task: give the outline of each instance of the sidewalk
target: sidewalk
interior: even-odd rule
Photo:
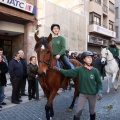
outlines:
[[[12,85],[11,84],[9,75],[7,73],[7,86],[5,88],[5,96],[6,96],[8,97],[4,99],[4,102],[8,103],[6,104],[8,105],[4,105],[3,108],[3,109],[15,106],[17,105],[12,103],[11,102],[12,89]],[[44,96],[43,90],[42,89],[40,85],[39,86],[39,99],[43,98]],[[21,104],[29,102],[28,97],[29,96],[22,96],[21,99],[22,100]],[[26,82],[26,89],[25,93],[28,94],[28,82]],[[63,92],[62,91],[61,88],[58,92],[59,93]],[[34,99],[33,99],[29,101],[34,101]]]

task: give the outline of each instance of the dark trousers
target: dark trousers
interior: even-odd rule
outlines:
[[[11,98],[12,102],[18,101],[19,100],[20,92],[21,79],[14,79],[16,80],[11,80],[12,84],[12,97]]]
[[[25,90],[26,82],[26,78],[23,78],[21,81],[21,85],[20,89],[21,95],[24,94],[25,94]]]
[[[35,96],[36,90],[36,80],[28,80],[28,96],[31,97]]]
[[[65,65],[66,69],[71,69],[71,67],[68,59],[66,55],[62,55],[60,58],[60,59],[63,63]]]

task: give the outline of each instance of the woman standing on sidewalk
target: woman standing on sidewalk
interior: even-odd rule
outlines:
[[[3,103],[4,97],[4,87],[6,86],[6,82],[7,83],[5,74],[8,72],[8,68],[5,62],[3,62],[3,59],[1,55],[0,56],[0,105],[5,105],[7,104],[4,102]],[[2,107],[0,106],[0,110]]]
[[[36,99],[35,95],[36,91],[36,79],[38,75],[37,74],[38,68],[36,64],[36,57],[35,56],[31,56],[30,58],[30,62],[27,67],[28,81],[28,99],[31,100],[32,98]]]

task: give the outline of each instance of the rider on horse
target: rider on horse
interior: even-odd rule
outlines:
[[[100,75],[97,69],[91,66],[92,61],[93,53],[89,51],[87,51],[82,53],[81,57],[82,61],[83,59],[84,65],[80,67],[76,67],[75,69],[67,70],[59,69],[56,67],[53,68],[59,71],[64,75],[68,77],[76,77],[77,75],[78,79],[78,89],[80,94],[79,95],[77,106],[77,109],[73,120],[79,120],[85,105],[85,104],[88,99],[89,104],[90,114],[90,120],[95,120],[95,114],[94,110],[96,102],[96,98],[100,100],[102,97],[102,93],[101,95],[102,89],[102,84],[101,80]]]
[[[108,49],[113,55],[113,56],[117,61],[120,67],[120,61],[118,55],[119,57],[119,50],[116,45],[116,39],[114,38],[112,38],[110,42],[110,47],[109,45]]]
[[[64,37],[60,35],[59,36],[60,26],[57,24],[52,24],[51,27],[51,31],[52,31],[54,35],[51,42],[54,56],[55,56],[56,60],[59,60],[60,59],[63,63],[65,65],[66,69],[71,69],[71,67],[67,57],[66,54],[65,49],[66,51],[66,41]]]

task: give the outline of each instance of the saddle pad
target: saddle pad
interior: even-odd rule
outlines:
[[[57,67],[60,68],[61,68],[60,65],[61,67],[60,63],[61,62],[57,60]],[[70,62],[69,63],[71,67],[71,69],[75,69],[74,65]]]

